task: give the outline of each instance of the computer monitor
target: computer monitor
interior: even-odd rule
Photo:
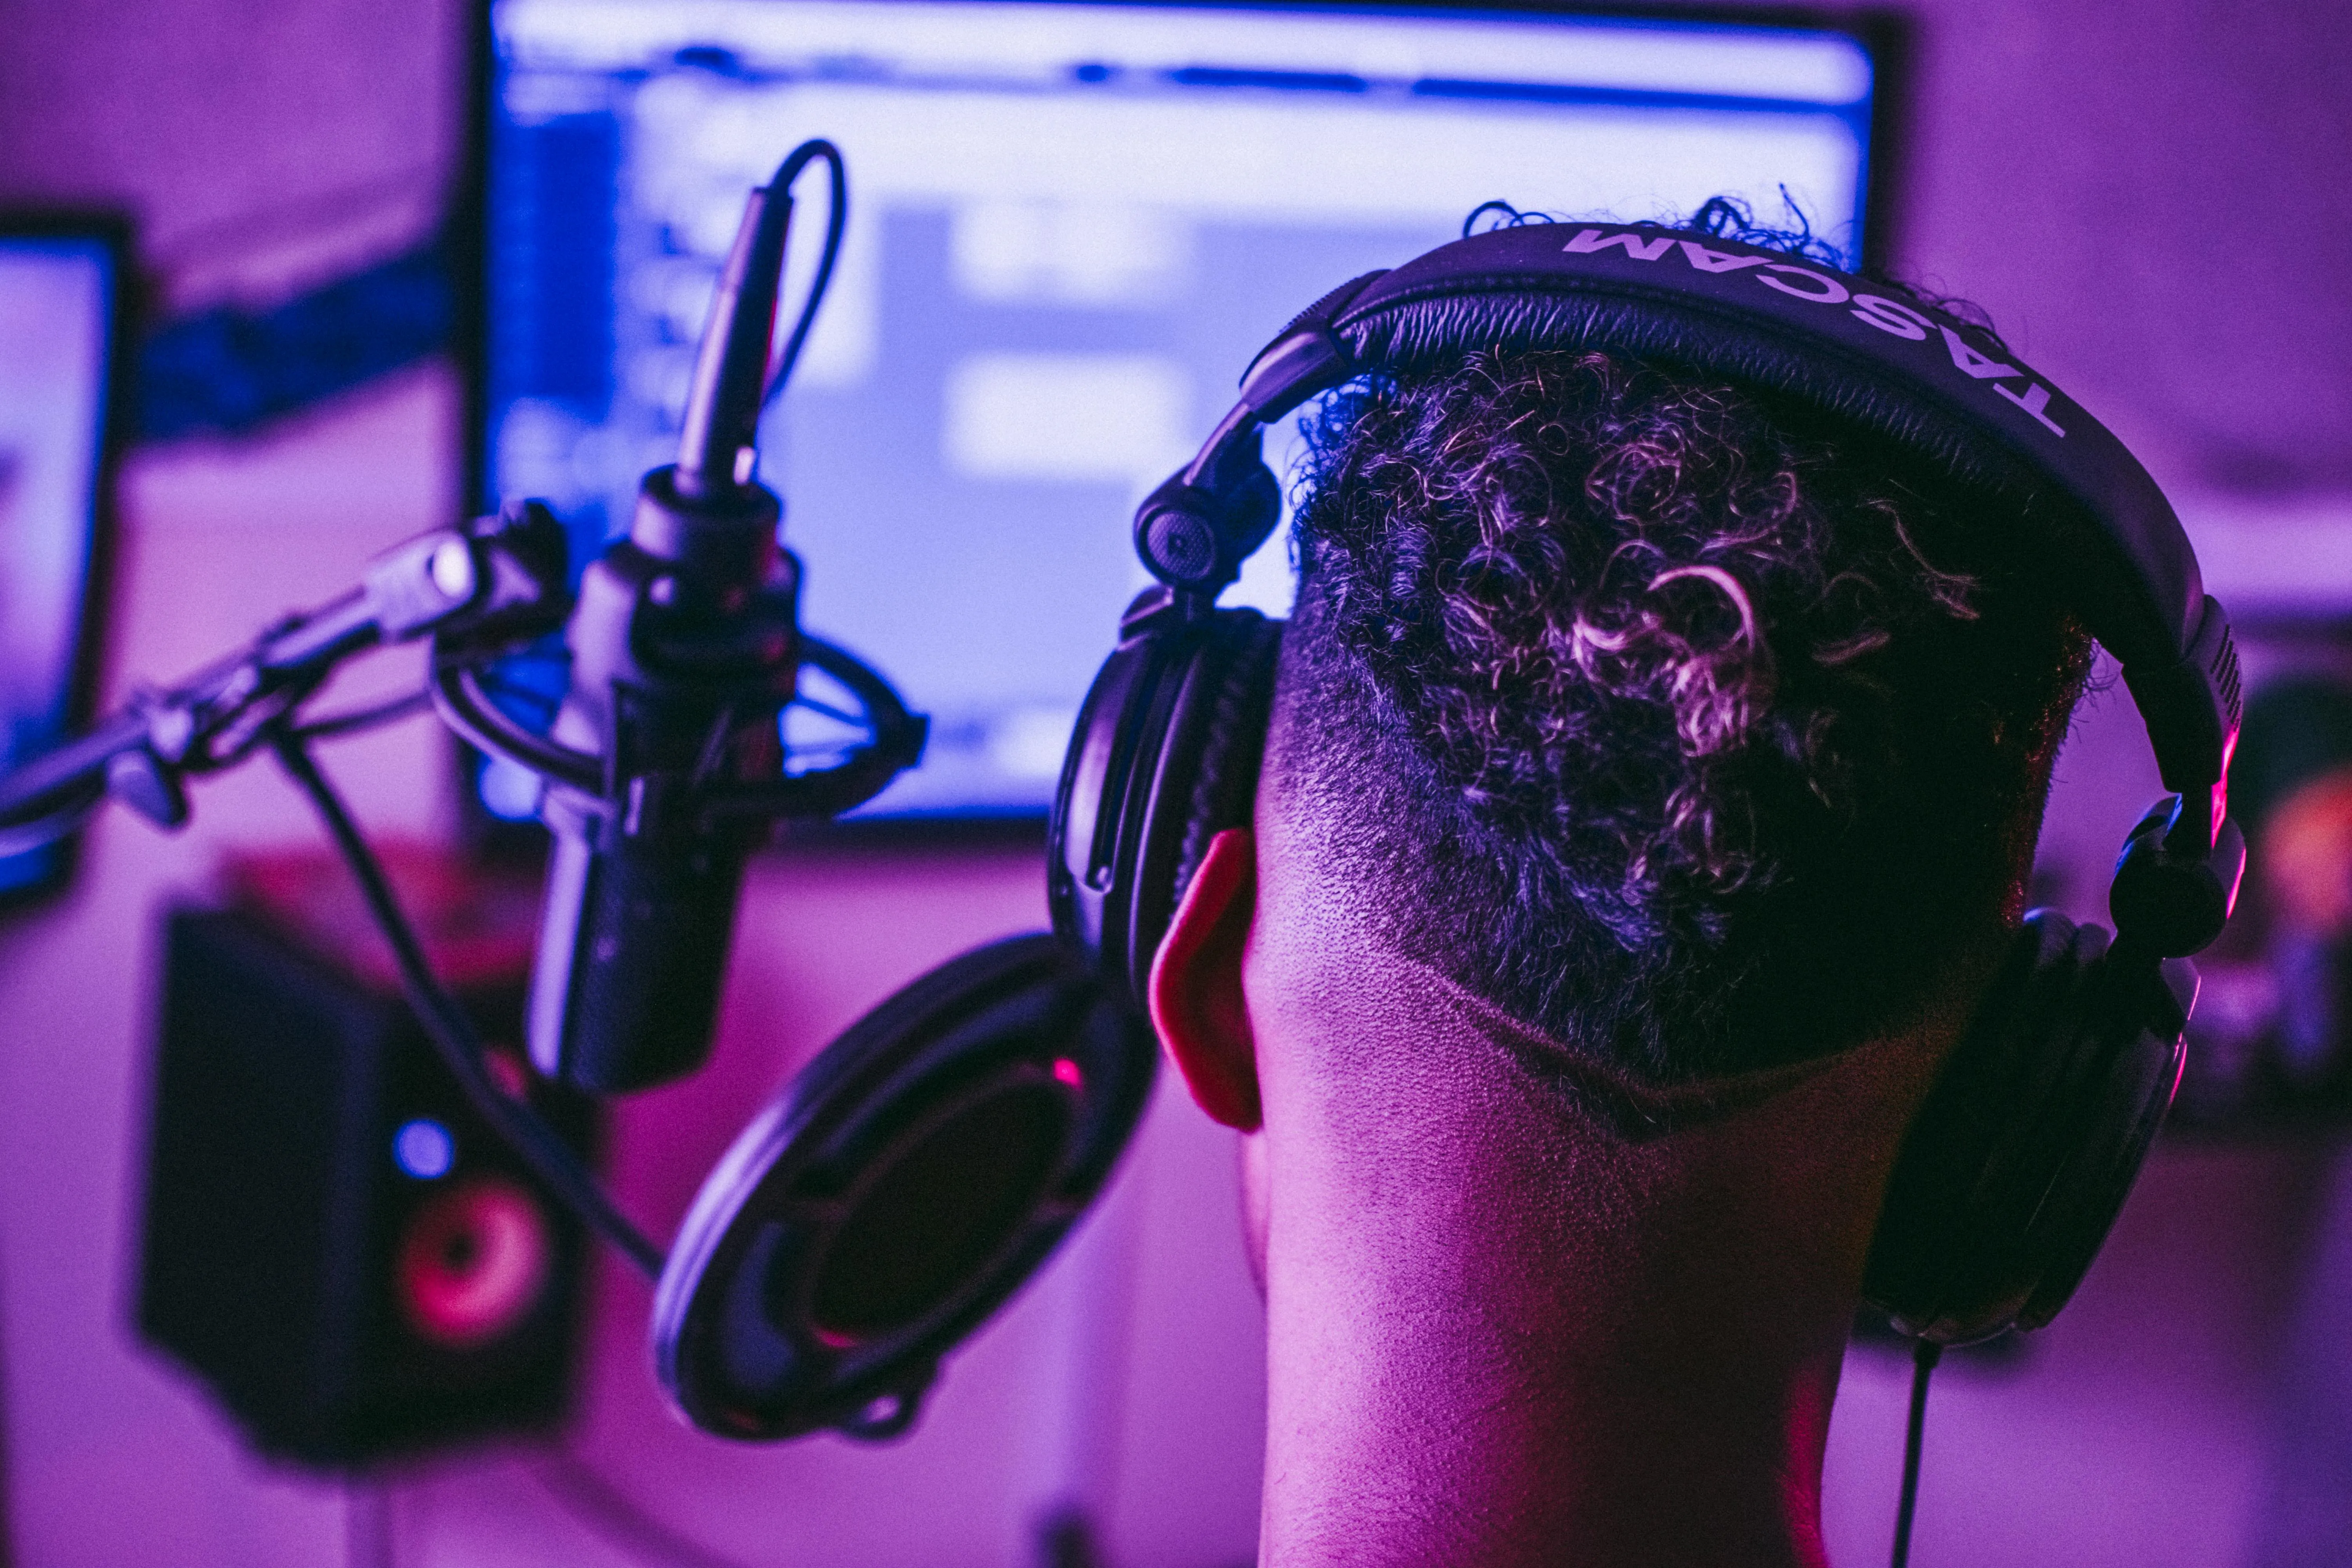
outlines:
[[[54,746],[86,719],[95,662],[97,577],[121,395],[127,227],[108,218],[12,215],[0,210],[0,772]],[[69,868],[69,840],[19,850],[1,833],[0,872],[0,902],[13,902],[58,885]]]
[[[876,662],[933,721],[927,760],[866,808],[868,816],[1037,815],[1048,805],[1072,718],[1139,574],[1127,536],[1132,506],[1205,436],[1251,354],[1297,310],[1341,280],[1454,238],[1478,205],[1630,219],[1685,214],[1717,193],[1745,198],[1765,221],[1801,219],[1853,260],[1865,248],[1883,63],[1862,35],[1835,28],[1517,10],[881,0],[494,0],[489,12],[480,451],[488,500],[540,495],[568,520],[580,558],[626,524],[640,473],[673,457],[683,394],[712,285],[750,188],[803,137],[827,136],[847,155],[852,213],[839,270],[796,377],[761,427],[762,474],[787,501],[786,540],[807,563],[804,623]],[[1263,552],[1229,601],[1285,607],[1290,566],[1278,544]],[[805,182],[796,255],[814,244],[823,182]],[[531,796],[488,778],[492,809],[527,814]]]

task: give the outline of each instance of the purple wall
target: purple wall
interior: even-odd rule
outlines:
[[[2336,77],[2351,41],[2341,5],[1933,0],[1917,7],[1922,51],[1898,249],[1911,269],[1980,300],[2033,359],[2140,447],[2198,531],[2220,592],[2352,603],[2352,192],[2340,176],[2352,111]],[[633,1562],[564,1508],[546,1456],[522,1446],[423,1465],[352,1491],[257,1466],[189,1385],[135,1349],[125,1329],[134,1148],[156,963],[152,911],[160,896],[201,883],[224,849],[310,840],[292,795],[261,768],[204,788],[195,828],[174,839],[108,817],[67,900],[0,933],[0,1439],[16,1557],[23,1564],[318,1563],[389,1530],[400,1564]],[[956,1362],[919,1436],[878,1453],[829,1440],[751,1451],[699,1439],[663,1413],[645,1367],[642,1288],[609,1269],[599,1283],[592,1367],[570,1449],[671,1529],[744,1563],[1018,1563],[1034,1510],[1076,1500],[1103,1519],[1116,1563],[1205,1568],[1247,1560],[1253,1537],[1263,1351],[1234,1232],[1230,1145],[1176,1096],[1160,1106],[1114,1198],[1052,1274]],[[2329,1150],[2285,1146],[2165,1150],[2074,1309],[2006,1373],[1953,1372],[1937,1393],[1917,1562],[2215,1564],[2246,1560],[2286,1323],[2342,1182]],[[0,198],[124,202],[139,211],[177,303],[272,289],[419,233],[456,146],[457,6],[324,0],[67,0],[9,9],[0,57]],[[114,613],[113,683],[184,669],[278,610],[341,586],[363,553],[439,520],[454,487],[456,400],[446,374],[420,371],[250,447],[148,452],[131,465]],[[764,863],[750,900],[717,1067],[629,1107],[617,1139],[622,1189],[650,1220],[673,1218],[712,1155],[782,1075],[881,992],[956,947],[1041,921],[1035,865],[1000,856]],[[2090,915],[2117,834],[2154,778],[2124,703],[2111,698],[2086,715],[2065,761],[2047,847]],[[1829,1526],[1843,1562],[1882,1552],[1899,1456],[1900,1369],[1857,1352],[1832,1437]],[[377,829],[430,834],[445,817],[438,743],[425,725],[342,745],[328,760]],[[388,692],[414,668],[369,672]]]

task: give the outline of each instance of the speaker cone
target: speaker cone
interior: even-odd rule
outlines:
[[[498,1338],[528,1320],[551,1278],[554,1258],[550,1224],[538,1201],[518,1184],[502,1177],[484,1175],[463,1180],[429,1198],[412,1214],[403,1230],[395,1259],[397,1295],[406,1323],[421,1338],[446,1348],[468,1349]]]

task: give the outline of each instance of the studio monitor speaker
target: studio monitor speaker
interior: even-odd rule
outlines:
[[[563,1407],[583,1262],[583,1238],[470,1110],[394,988],[291,919],[247,907],[171,912],[151,1114],[138,1316],[143,1336],[200,1378],[262,1452],[317,1465],[343,1466],[494,1430],[546,1426]],[[458,975],[458,993],[489,1041],[520,1039],[528,941],[513,958]],[[518,1051],[493,1058],[509,1091],[527,1095],[577,1141],[590,1131],[585,1103],[529,1076]]]

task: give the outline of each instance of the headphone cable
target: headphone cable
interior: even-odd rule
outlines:
[[[770,371],[761,406],[772,405],[790,380],[830,283],[843,241],[848,212],[848,194],[843,156],[831,142],[820,138],[808,140],[789,153],[770,182],[768,189],[789,199],[790,188],[811,162],[825,162],[829,175],[827,226],[809,291],[782,349]]]
[[[1923,1337],[1916,1341],[1902,1479],[1892,1554],[1892,1568],[1907,1568],[1923,1446],[1926,1406],[1930,1377],[1941,1356],[1942,1345]]]

